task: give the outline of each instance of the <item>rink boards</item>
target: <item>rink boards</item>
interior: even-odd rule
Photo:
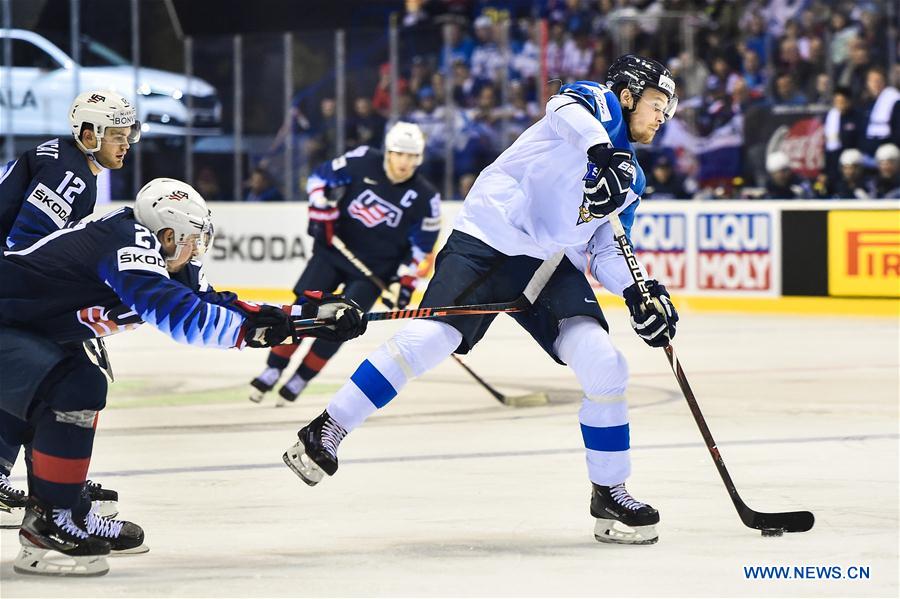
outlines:
[[[745,201],[711,202],[645,201],[640,207],[630,236],[650,276],[658,279],[679,296],[699,299],[698,305],[728,305],[728,300],[770,300],[789,297],[900,298],[900,205],[894,201]],[[291,299],[290,291],[311,253],[311,240],[306,234],[307,219],[306,202],[284,204],[220,203],[212,205],[216,235],[206,261],[209,278],[217,287],[238,290],[251,297],[276,300]],[[448,234],[462,203],[444,201],[441,245]]]

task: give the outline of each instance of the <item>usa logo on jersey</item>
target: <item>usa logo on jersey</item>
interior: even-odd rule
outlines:
[[[348,208],[348,214],[363,223],[366,227],[371,228],[383,223],[395,228],[399,225],[403,213],[401,209],[380,197],[372,191],[367,189],[351,202]]]

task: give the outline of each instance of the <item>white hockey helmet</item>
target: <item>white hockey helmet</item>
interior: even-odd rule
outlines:
[[[194,256],[202,256],[211,247],[214,231],[210,211],[201,195],[191,186],[181,181],[168,178],[156,178],[147,183],[138,193],[134,205],[134,212],[136,220],[156,234],[163,229],[170,228],[174,231],[176,245],[192,241],[195,246]]]
[[[889,161],[900,161],[900,148],[896,145],[892,143],[887,143],[878,147],[875,154],[875,158],[876,162]]]
[[[134,106],[121,94],[111,91],[88,91],[78,95],[72,103],[69,113],[69,120],[72,133],[79,148],[87,154],[92,154],[100,149],[101,141],[107,127],[128,128],[126,138],[129,144],[138,142],[141,135],[141,123],[136,118],[136,112]],[[85,124],[91,125],[98,141],[97,148],[87,149],[82,143],[80,138],[82,130]]]
[[[425,140],[424,135],[419,126],[413,123],[399,121],[388,130],[385,136],[385,148],[386,152],[398,152],[418,155],[416,165],[420,165],[423,161],[425,148]]]
[[[771,174],[790,168],[790,159],[786,153],[782,151],[776,151],[769,154],[766,158],[766,171]]]
[[[850,148],[842,151],[839,157],[839,162],[840,166],[863,165],[865,160],[863,154],[858,149]]]

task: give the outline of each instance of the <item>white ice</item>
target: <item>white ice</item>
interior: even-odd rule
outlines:
[[[100,420],[90,477],[120,492],[121,515],[145,527],[150,554],[110,558],[110,574],[96,579],[55,579],[17,575],[11,566],[19,544],[14,530],[0,531],[2,597],[469,596],[898,596],[898,382],[900,342],[897,318],[683,314],[675,347],[743,500],[757,511],[813,510],[817,518],[813,531],[769,539],[741,525],[661,351],[647,348],[632,334],[623,311],[611,310],[613,337],[631,365],[632,494],[661,510],[660,543],[639,548],[595,543],[588,508],[589,490],[577,417],[577,383],[567,368],[554,364],[509,317],[501,317],[466,362],[509,395],[551,389],[551,406],[514,409],[501,406],[450,360],[420,379],[343,442],[338,475],[310,489],[281,463],[281,454],[295,439],[295,431],[325,407],[329,392],[349,376],[360,360],[400,325],[376,322],[365,337],[345,347],[295,406],[275,410],[273,397],[256,406],[245,399],[245,384],[262,369],[265,352],[200,350],[175,344],[147,327],[109,339],[117,379]],[[869,579],[747,580],[744,566],[832,566],[869,568]],[[13,479],[24,486],[24,467],[20,457]]]

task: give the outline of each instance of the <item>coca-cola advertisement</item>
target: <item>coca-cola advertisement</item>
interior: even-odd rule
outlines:
[[[776,151],[782,151],[789,157],[792,170],[802,177],[813,179],[823,171],[825,165],[824,148],[825,139],[823,121],[825,107],[759,107],[747,112],[746,118],[745,137],[747,157],[751,171],[760,183],[765,180],[765,156]]]

